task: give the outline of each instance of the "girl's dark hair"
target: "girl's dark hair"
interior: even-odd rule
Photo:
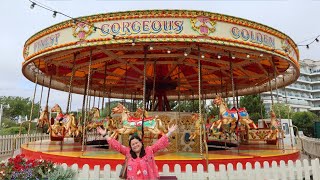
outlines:
[[[145,156],[146,155],[144,147],[144,145],[141,138],[137,135],[132,135],[130,139],[129,138],[130,153],[132,158],[134,159],[138,158],[137,157],[136,153],[132,151],[131,142],[134,138],[135,139],[139,140],[142,144],[142,146],[141,151],[139,157],[141,158]]]

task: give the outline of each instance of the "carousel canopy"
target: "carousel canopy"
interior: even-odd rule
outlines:
[[[290,37],[270,27],[244,19],[210,12],[178,10],[154,10],[150,11],[135,11],[103,14],[81,17],[74,20],[65,21],[47,28],[37,33],[27,40],[24,47],[24,61],[22,67],[22,71],[25,77],[34,82],[38,74],[38,83],[48,87],[64,91],[69,91],[69,85],[72,93],[85,94],[87,87],[90,95],[118,98],[131,98],[142,99],[144,84],[146,88],[146,96],[151,96],[152,92],[156,96],[165,96],[169,99],[177,99],[179,95],[192,99],[198,98],[199,90],[207,99],[221,93],[224,96],[231,96],[233,91],[240,95],[254,94],[285,86],[295,81],[299,76],[299,53],[296,45]]]

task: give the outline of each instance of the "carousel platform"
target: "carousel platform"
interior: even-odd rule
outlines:
[[[36,159],[40,158],[52,161],[58,163],[65,163],[71,165],[77,163],[80,168],[85,164],[88,164],[92,169],[95,165],[99,165],[102,170],[105,164],[109,164],[112,170],[115,170],[116,166],[123,163],[124,159],[123,155],[115,151],[108,149],[106,145],[86,145],[83,152],[81,143],[74,143],[72,139],[66,138],[61,149],[60,142],[47,140],[31,142],[28,144],[23,144],[21,148],[21,153],[25,154],[26,158],[32,159]],[[262,164],[265,161],[271,162],[275,161],[279,163],[282,159],[286,162],[290,160],[296,161],[300,156],[299,150],[288,146],[285,146],[283,151],[282,146],[262,144],[260,143],[254,143],[256,144],[241,145],[238,147],[232,147],[225,150],[219,150],[209,151],[209,163],[213,163],[217,171],[220,164],[225,164],[232,163],[235,167],[238,162],[242,163],[245,167],[245,162],[249,162],[253,164],[257,161]],[[181,170],[185,172],[185,165],[191,164],[193,168],[196,168],[198,164],[203,164],[206,169],[206,161],[202,159],[200,153],[188,152],[161,152],[156,154],[155,159],[160,171],[162,171],[163,164],[168,164],[172,172],[175,164],[180,164],[182,168]]]

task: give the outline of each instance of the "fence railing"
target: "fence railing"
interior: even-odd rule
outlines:
[[[40,140],[44,140],[49,139],[49,135],[44,133],[38,133],[34,134],[30,134],[28,138],[28,135],[26,134],[21,134],[20,136],[16,135],[6,135],[0,136],[0,157],[13,155],[12,154],[14,150],[16,150],[20,149],[21,145],[25,143]],[[14,139],[16,138],[16,140],[14,143]],[[29,140],[27,139],[29,138]]]
[[[298,146],[303,152],[304,153],[308,155],[312,158],[319,158],[320,156],[320,139],[307,137],[308,136],[300,136],[300,140],[298,137],[297,140],[297,144]]]
[[[197,169],[192,169],[192,166],[190,164],[186,165],[186,171],[184,172],[181,171],[182,167],[177,163],[174,167],[174,172],[169,172],[169,166],[165,164],[161,173],[160,171],[160,176],[174,176],[180,179],[189,180],[198,179],[210,179],[233,180],[239,180],[248,179],[253,180],[268,179],[272,179],[276,180],[281,179],[304,179],[308,180],[313,179],[320,179],[320,168],[319,159],[315,159],[311,160],[311,164],[308,163],[310,162],[306,159],[302,161],[298,160],[294,162],[290,160],[286,163],[282,160],[278,165],[275,161],[270,164],[266,161],[262,164],[258,162],[252,164],[248,162],[244,168],[240,162],[234,168],[232,164],[224,165],[219,165],[219,171],[214,171],[215,168],[213,164],[209,164],[209,172],[205,172],[202,164],[198,164]],[[90,166],[86,164],[82,167],[78,167],[78,164],[74,164],[70,167],[78,172],[75,179],[93,179],[97,180],[102,179],[107,179],[114,180],[119,179],[118,176],[120,174],[121,166],[122,165],[118,164],[115,171],[111,171],[110,165],[106,164],[101,171],[99,165],[94,166],[93,170],[90,170]],[[67,168],[67,164],[62,164],[63,168]]]
[[[37,141],[42,140],[46,140],[50,139],[50,135],[45,133],[37,133],[33,134],[30,134],[28,138],[28,135],[26,134],[21,134],[20,136],[16,135],[6,135],[0,136],[0,158],[3,157],[5,157],[13,155],[13,151],[18,150],[21,148],[21,145],[26,143],[29,142]],[[96,135],[94,133],[90,132],[89,134],[88,132],[88,139],[86,140],[92,140],[94,139]],[[16,141],[14,141],[15,139],[16,137]]]

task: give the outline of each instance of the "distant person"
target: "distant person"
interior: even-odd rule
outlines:
[[[177,125],[173,125],[170,127],[168,127],[168,133],[164,135],[159,139],[158,139],[156,143],[151,146],[148,146],[145,148],[141,138],[136,135],[131,136],[129,140],[129,147],[125,147],[116,140],[108,136],[106,130],[101,128],[102,127],[97,127],[97,132],[105,137],[110,147],[115,150],[126,156],[127,160],[127,180],[154,180],[159,179],[158,169],[155,162],[154,155],[156,152],[167,147],[169,144],[169,138],[172,133],[177,129]]]

